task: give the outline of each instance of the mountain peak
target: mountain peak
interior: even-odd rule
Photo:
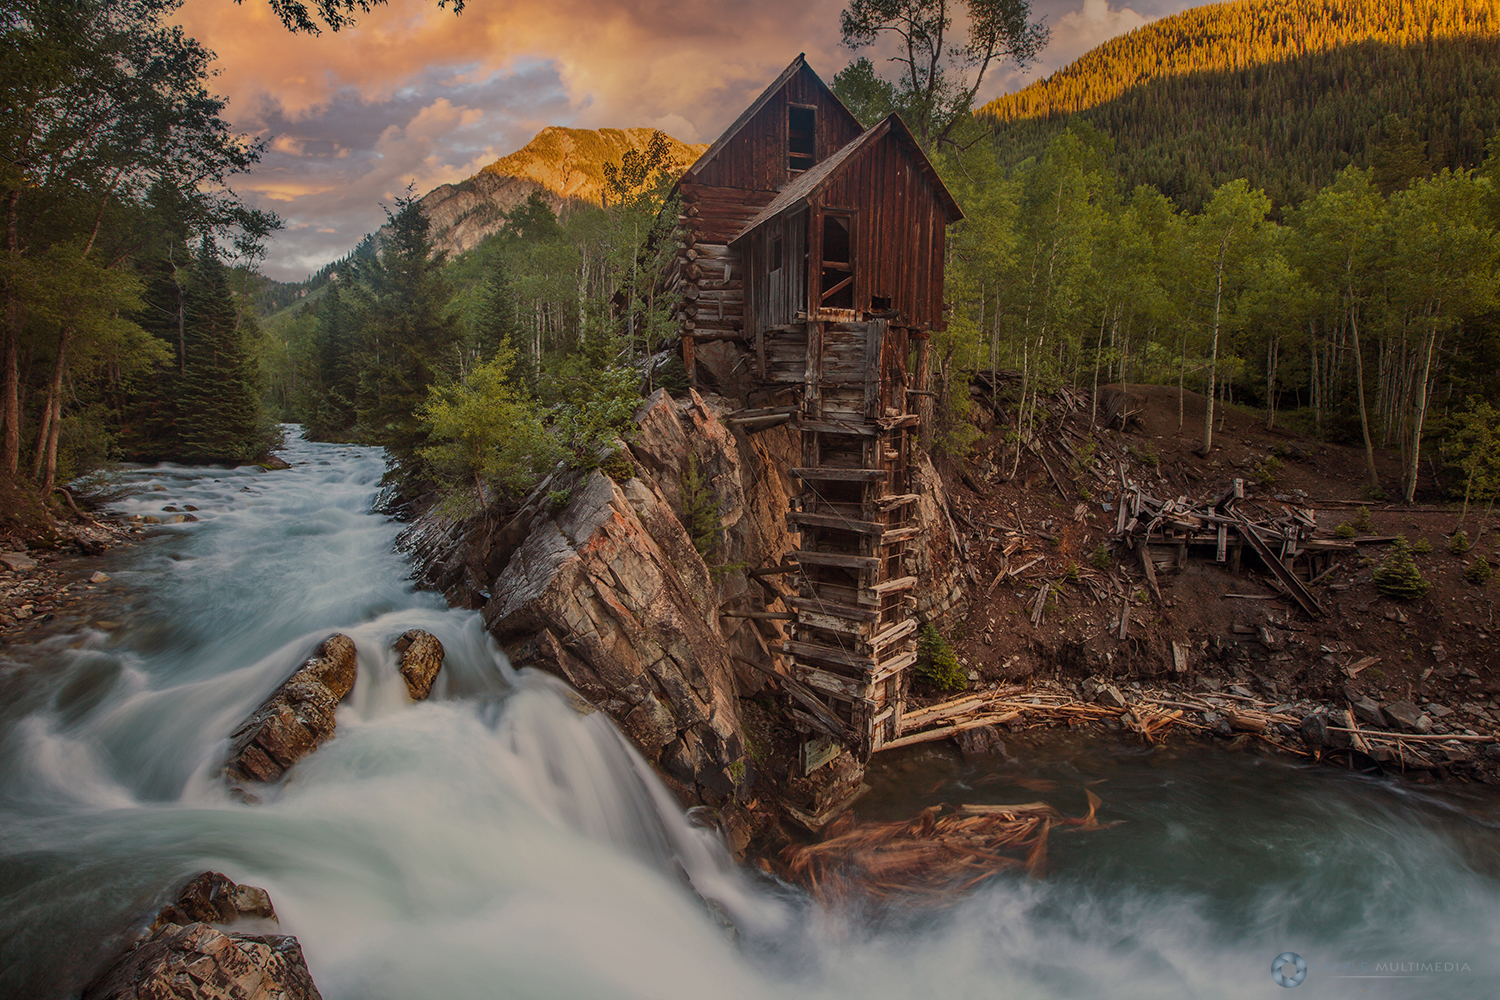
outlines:
[[[548,126],[536,134],[525,146],[483,168],[480,173],[460,183],[440,185],[419,201],[430,222],[434,247],[456,253],[471,249],[502,227],[507,213],[524,202],[536,191],[560,215],[570,202],[602,203],[605,163],[621,164],[626,151],[644,149],[658,130],[649,127],[588,129]],[[708,148],[708,144],[688,144],[667,135],[670,168],[680,173]]]

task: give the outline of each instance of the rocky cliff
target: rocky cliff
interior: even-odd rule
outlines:
[[[612,718],[687,803],[727,804],[755,797],[817,813],[827,788],[807,786],[796,769],[798,737],[780,718],[759,693],[786,685],[781,650],[787,622],[748,614],[785,613],[782,577],[753,575],[753,569],[779,566],[797,547],[786,518],[796,482],[786,473],[801,453],[798,432],[790,424],[753,434],[732,430],[722,419],[737,403],[691,392],[680,401],[658,391],[637,411],[637,430],[623,446],[629,469],[612,462],[615,479],[600,471],[559,471],[535,489],[520,511],[492,510],[460,522],[445,521],[434,511],[419,519],[403,536],[421,579],[459,605],[482,609],[487,626],[517,667],[535,667],[561,677]],[[914,568],[924,578],[917,605],[924,616],[941,614],[961,596],[965,572],[936,471],[924,461],[919,478],[925,539]],[[687,486],[695,478],[716,501],[715,542],[705,557],[695,548],[688,527],[695,517]],[[861,769],[851,758],[845,767],[825,769],[847,787],[857,786]]]

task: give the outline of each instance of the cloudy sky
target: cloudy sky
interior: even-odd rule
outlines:
[[[249,201],[276,212],[286,221],[263,268],[271,277],[295,281],[342,254],[383,221],[382,208],[413,183],[419,193],[470,176],[550,124],[584,127],[656,126],[685,141],[711,141],[798,52],[805,51],[812,66],[827,80],[853,57],[839,42],[841,0],[469,0],[462,16],[437,8],[433,0],[395,0],[362,18],[358,27],[315,37],[289,35],[263,0],[187,0],[178,15],[186,30],[219,55],[216,91],[229,100],[228,116],[239,130],[266,138],[270,149],[254,173],[236,178],[234,186]],[[1009,65],[987,77],[984,98],[1007,92],[1074,59],[1099,42],[1203,0],[1032,0],[1033,12],[1052,28],[1052,41],[1039,62],[1024,73]]]

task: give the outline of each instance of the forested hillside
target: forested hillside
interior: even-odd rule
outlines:
[[[171,0],[141,0],[127,5],[16,0],[0,22],[5,58],[0,79],[0,193],[8,213],[0,273],[5,305],[0,359],[0,523],[22,506],[11,486],[49,501],[58,485],[117,457],[214,462],[250,461],[264,455],[275,437],[261,406],[254,347],[258,338],[250,274],[276,219],[243,205],[226,184],[257,162],[260,146],[235,133],[221,114],[225,105],[207,90],[213,55],[163,22],[178,6]]]
[[[1475,167],[1483,160],[1485,141],[1500,124],[1500,5],[1500,0],[1247,0],[1190,9],[1105,43],[1054,75],[982,107],[978,116],[994,124],[1001,159],[1011,165],[1038,154],[1067,122],[1084,120],[1116,143],[1115,166],[1130,184],[1149,183],[1189,209],[1200,209],[1215,186],[1240,176],[1268,192],[1276,205],[1297,202],[1327,184],[1347,165],[1371,166],[1382,148],[1398,158],[1423,152],[1435,168]]]

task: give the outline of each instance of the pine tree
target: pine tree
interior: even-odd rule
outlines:
[[[186,364],[181,401],[183,415],[178,427],[183,458],[192,461],[247,461],[257,457],[266,444],[253,364],[245,349],[243,333],[224,267],[210,238],[204,235],[192,267],[186,294]]]
[[[407,473],[428,436],[416,411],[427,400],[429,388],[451,378],[462,339],[455,314],[450,309],[452,290],[442,271],[446,253],[433,253],[429,232],[430,224],[414,197],[397,198],[397,212],[388,214],[388,231],[380,254],[361,263],[356,276],[361,280],[364,345],[358,408],[359,424],[369,439],[388,448]]]

